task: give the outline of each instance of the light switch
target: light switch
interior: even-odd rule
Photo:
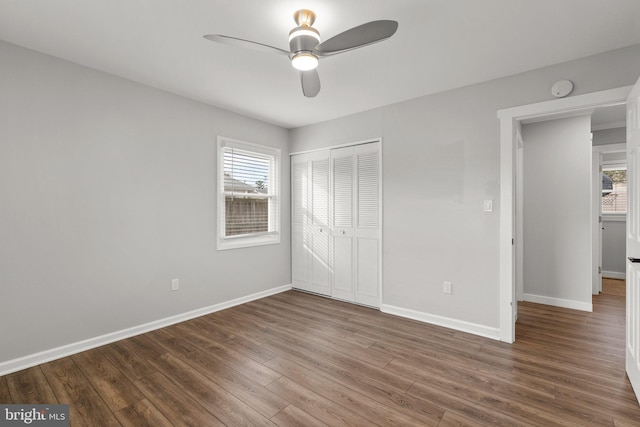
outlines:
[[[492,207],[492,200],[484,200],[484,212],[492,212],[493,208]]]
[[[447,294],[451,294],[452,292],[452,283],[447,281],[443,282],[443,293]]]

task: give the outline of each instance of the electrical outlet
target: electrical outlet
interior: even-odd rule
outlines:
[[[177,291],[180,287],[179,280],[177,277],[176,279],[172,279],[171,288],[172,291]]]
[[[447,281],[446,280],[443,284],[443,293],[447,294],[451,294],[452,292],[452,283]]]

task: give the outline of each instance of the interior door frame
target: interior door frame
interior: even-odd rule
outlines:
[[[592,164],[591,175],[592,185],[592,201],[591,199],[592,218],[592,295],[598,295],[602,287],[602,237],[603,221],[601,205],[602,205],[602,160],[603,154],[599,146],[593,146],[593,132],[592,135]]]
[[[516,180],[518,172],[515,167],[516,159],[517,130],[523,120],[546,120],[580,115],[594,108],[624,104],[633,86],[626,86],[618,88],[509,108],[496,111],[500,123],[500,209],[499,244],[499,337],[501,341],[511,343],[515,341],[516,285],[516,253],[515,249],[516,227]]]
[[[593,146],[593,150],[594,156],[597,152],[599,158],[598,173],[598,182],[600,201],[598,204],[598,215],[602,217],[602,222],[598,226],[599,237],[598,258],[599,262],[598,266],[602,267],[603,261],[603,233],[602,231],[604,226],[605,218],[601,211],[602,181],[602,168],[609,166],[612,164],[621,164],[623,161],[618,161],[612,162],[603,160],[602,155],[616,153],[626,153],[626,143],[615,143],[611,144]],[[595,288],[593,294],[596,295],[602,291],[602,282],[603,272],[602,269],[599,273],[599,280],[597,292],[595,292]],[[624,162],[626,166],[626,158]]]

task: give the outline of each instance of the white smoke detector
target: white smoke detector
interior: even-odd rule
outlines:
[[[569,80],[562,80],[557,82],[552,86],[551,93],[556,97],[560,98],[565,97],[571,93],[574,87],[573,83]]]

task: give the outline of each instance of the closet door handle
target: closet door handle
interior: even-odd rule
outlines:
[[[319,228],[319,232],[322,233],[323,231],[323,229],[321,228]]]
[[[345,230],[340,230],[340,234],[344,234],[342,235],[346,234]]]
[[[640,263],[640,258],[628,257],[628,260],[633,263]]]

